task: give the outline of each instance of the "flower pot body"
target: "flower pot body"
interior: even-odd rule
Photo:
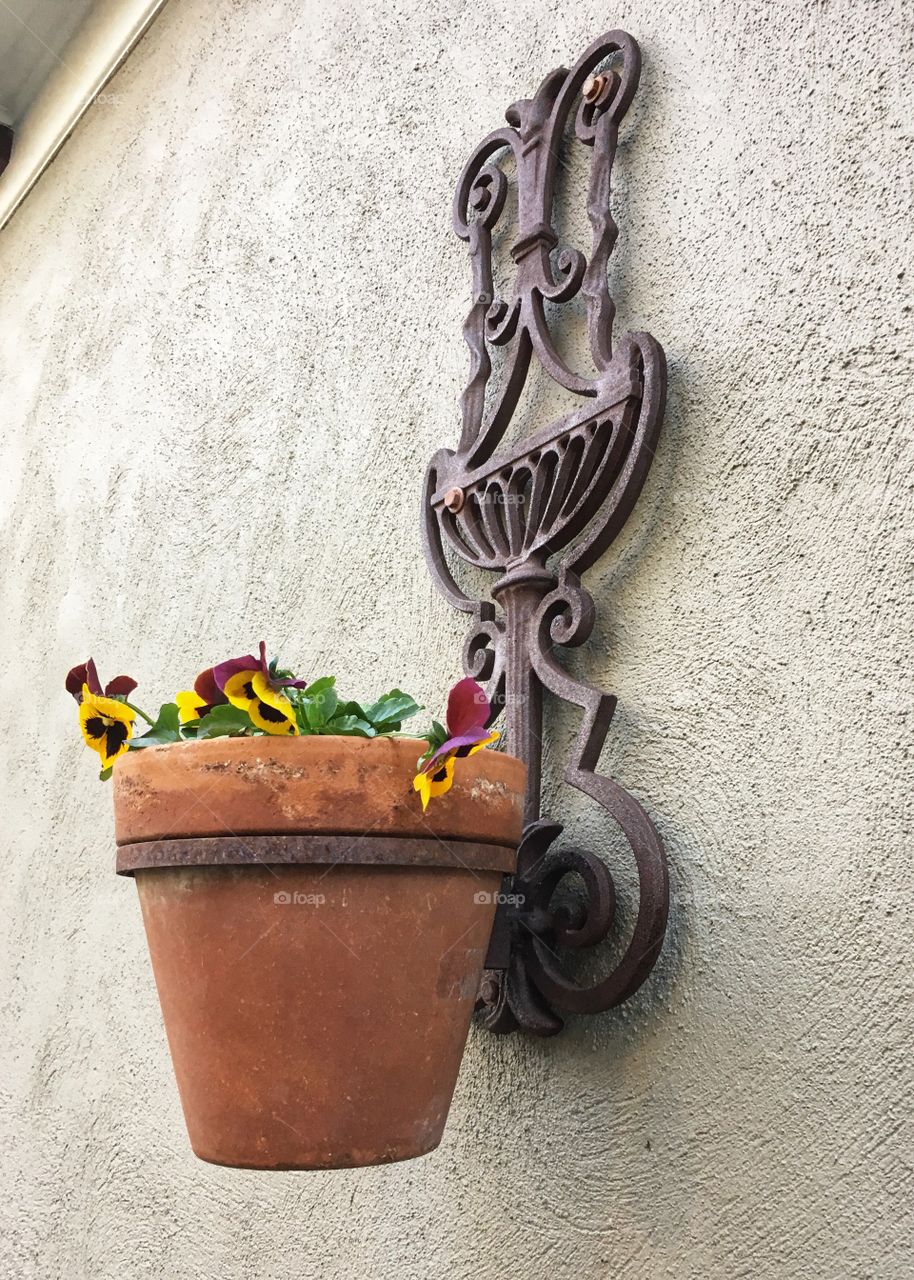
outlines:
[[[320,737],[258,738],[212,740],[129,752],[114,771],[118,871],[136,879],[152,963],[191,1145],[203,1160],[237,1167],[287,1169],[350,1167],[404,1159],[428,1153],[440,1143],[462,1056],[504,872],[512,870],[522,822],[524,766],[514,758],[487,750],[458,762],[453,789],[423,812],[411,784],[421,740]]]

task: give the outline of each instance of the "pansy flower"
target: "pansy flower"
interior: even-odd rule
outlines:
[[[214,673],[215,669],[211,667],[200,673],[196,679],[192,690],[182,691],[175,695],[175,701],[179,709],[179,716],[182,723],[195,720],[207,714],[214,706],[227,704],[228,700],[216,683]]]
[[[80,726],[86,744],[100,755],[103,770],[110,768],[118,757],[128,750],[128,743],[135,719],[135,713],[124,701],[136,687],[136,681],[127,676],[117,676],[102,689],[94,661],[90,660],[71,669],[66,678],[66,688],[79,705]]]
[[[80,725],[86,744],[100,755],[102,770],[108,770],[118,757],[129,749],[129,741],[136,715],[124,702],[92,693],[87,683],[83,688],[79,709]]]
[[[276,735],[295,734],[299,732],[293,705],[281,690],[292,687],[304,689],[308,682],[290,677],[280,677],[271,673],[267,660],[265,642],[261,641],[259,660],[250,654],[218,664],[212,670],[214,684],[229,703],[246,711],[255,725],[267,733]]]
[[[419,792],[422,803],[423,813],[427,808],[430,800],[435,797],[446,793],[452,787],[454,772],[454,757],[452,756],[443,761],[439,761],[432,771],[421,770],[414,778],[414,789]]]
[[[500,735],[487,729],[492,715],[492,709],[484,691],[476,681],[468,677],[456,683],[449,694],[446,719],[447,737],[423,763],[414,780],[414,788],[420,795],[424,812],[431,798],[444,794],[452,787],[455,759],[471,755],[495,742]]]

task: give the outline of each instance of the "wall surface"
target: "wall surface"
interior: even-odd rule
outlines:
[[[901,1280],[912,1274],[911,963],[909,711],[912,418],[910,12],[900,3],[634,0],[610,11],[594,4],[173,0],[0,237],[3,843],[0,1272],[10,1278],[246,1277],[701,1280]],[[468,151],[511,103],[612,24],[631,30],[644,48],[643,86],[624,130],[618,168],[619,243],[610,272],[621,328],[649,328],[670,354],[670,402],[659,455],[628,531],[590,578],[602,619],[575,666],[620,695],[603,765],[642,798],[661,828],[673,865],[673,920],[659,969],[632,1004],[542,1043],[473,1033],[443,1147],[421,1162],[328,1175],[247,1174],[197,1163],[187,1146],[133,889],[112,874],[111,799],[79,739],[62,672],[91,652],[108,675],[129,669],[153,701],[184,685],[203,660],[244,650],[263,634],[307,675],[333,670],[358,695],[399,681],[434,706],[455,676],[462,630],[421,567],[415,508],[426,457],[456,437],[470,276],[449,224],[451,189]],[[582,836],[615,848],[600,820],[555,787],[576,722],[559,714],[549,746],[550,795]]]

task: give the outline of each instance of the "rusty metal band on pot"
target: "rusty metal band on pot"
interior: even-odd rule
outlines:
[[[508,873],[515,869],[516,854],[509,846],[467,841],[374,836],[324,836],[267,835],[263,836],[208,838],[150,841],[121,846],[117,855],[117,873],[128,876],[140,869],[197,866],[226,866],[299,864],[336,865],[371,865],[417,867],[447,867],[471,871],[496,870]]]

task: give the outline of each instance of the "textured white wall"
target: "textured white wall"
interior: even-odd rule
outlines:
[[[910,12],[900,3],[632,0],[611,11],[593,3],[393,3],[173,0],[0,238],[3,433],[0,437],[3,806],[0,1270],[5,1277],[451,1278],[902,1280],[912,1269],[910,779],[905,777],[912,440]],[[659,457],[628,532],[590,581],[603,612],[593,642],[575,663],[621,697],[604,764],[648,804],[670,849],[676,903],[661,967],[630,1008],[574,1024],[553,1043],[473,1035],[443,1147],[422,1162],[355,1173],[256,1175],[196,1163],[185,1138],[132,886],[114,877],[110,801],[79,741],[61,673],[91,651],[107,675],[129,669],[154,698],[183,685],[199,664],[266,636],[309,674],[333,669],[358,694],[398,680],[433,704],[454,677],[462,626],[438,598],[420,562],[415,505],[426,456],[456,435],[469,274],[448,222],[452,185],[470,148],[511,101],[613,24],[641,40],[646,66],[618,163],[620,240],[611,273],[622,327],[650,328],[670,354],[670,404]],[[557,721],[548,763],[555,780],[575,724],[572,712]],[[601,841],[609,834],[582,805],[574,830]]]

